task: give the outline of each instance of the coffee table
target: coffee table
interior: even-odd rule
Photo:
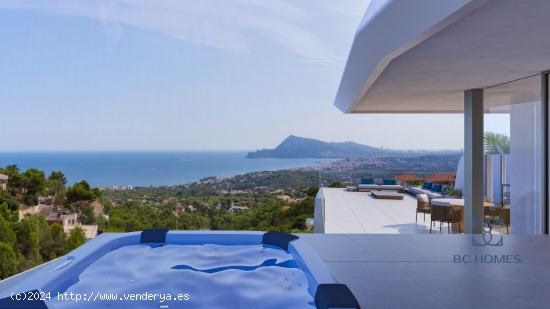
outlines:
[[[403,200],[404,196],[401,194],[397,192],[393,191],[372,191],[371,194],[371,196],[377,199],[384,199],[399,200]]]

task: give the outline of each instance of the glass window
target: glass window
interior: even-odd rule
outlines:
[[[486,218],[490,220],[497,231],[521,234],[541,234],[544,230],[544,203],[542,187],[544,183],[543,157],[544,153],[543,132],[543,113],[541,99],[541,77],[538,75],[489,88],[484,91],[485,99],[485,180],[484,189],[485,199],[494,203],[497,207],[489,209],[485,212]]]

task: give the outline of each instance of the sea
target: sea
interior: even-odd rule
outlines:
[[[62,171],[67,178],[69,185],[84,179],[94,186],[102,186],[106,187],[127,185],[136,186],[165,186],[183,184],[199,180],[206,177],[215,176],[231,176],[258,171],[271,171],[303,167],[334,161],[334,159],[303,158],[299,159],[277,159],[273,158],[251,159],[246,159],[247,151],[177,151],[147,152],[0,152],[0,168],[13,163],[18,165],[21,170],[32,168],[43,170],[48,174],[53,171]]]

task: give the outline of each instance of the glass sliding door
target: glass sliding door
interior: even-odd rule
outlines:
[[[542,103],[545,117],[543,122],[544,126],[544,130],[546,134],[545,139],[545,163],[544,161],[545,167],[546,193],[546,197],[544,205],[545,219],[545,233],[548,234],[550,233],[550,126],[549,122],[550,118],[550,70],[542,73],[541,78],[542,82],[541,83]]]
[[[541,95],[541,74],[508,83],[488,88],[484,90],[485,114],[485,186],[485,199],[495,204],[494,209],[486,211],[486,218],[490,219],[497,231],[519,234],[539,234],[545,232],[545,198],[544,194],[545,176],[544,161],[545,143],[544,124],[545,118]]]

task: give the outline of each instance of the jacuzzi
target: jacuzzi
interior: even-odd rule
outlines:
[[[296,235],[274,232],[210,231],[169,231],[165,229],[152,229],[141,232],[119,233],[104,233],[64,256],[0,282],[0,308],[278,308],[359,308],[359,304],[347,286],[338,283],[326,266],[312,249]]]

